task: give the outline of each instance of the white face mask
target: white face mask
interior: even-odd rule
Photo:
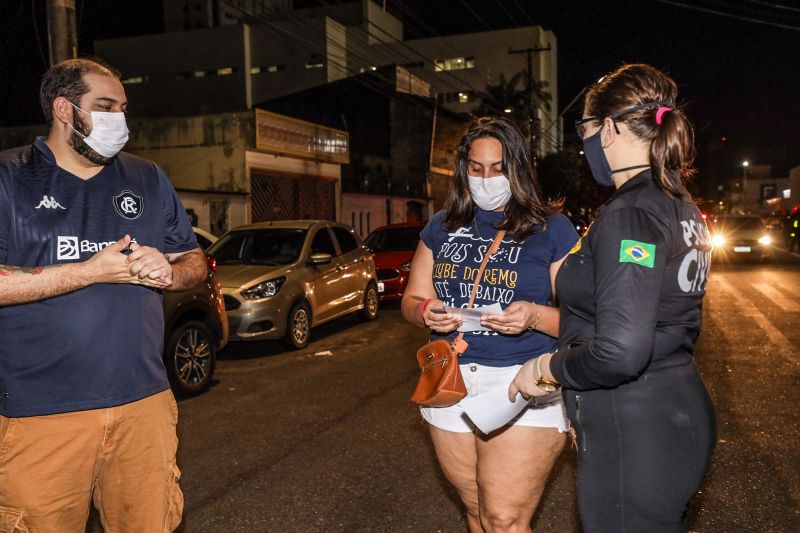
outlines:
[[[492,211],[505,205],[512,196],[509,180],[503,175],[487,178],[472,176],[468,176],[469,186],[472,197],[477,206],[481,209],[488,211]]]
[[[88,137],[75,130],[77,134],[81,136],[86,144],[102,156],[107,157],[113,157],[122,149],[129,139],[129,131],[126,124],[125,114],[122,112],[97,112],[93,111],[90,114],[92,118],[93,127]],[[85,114],[86,112],[74,104],[71,105]]]

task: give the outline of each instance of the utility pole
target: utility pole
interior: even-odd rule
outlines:
[[[533,83],[532,62],[532,56],[534,53],[552,50],[549,44],[547,47],[533,48],[529,47],[524,49],[514,50],[509,47],[508,54],[525,54],[527,61],[527,89],[528,93],[529,123],[529,139],[531,163],[535,166],[536,154],[535,146],[538,139],[538,121],[535,116]]]
[[[47,0],[47,14],[50,62],[51,66],[61,61],[77,57],[77,36],[75,12],[76,0]]]

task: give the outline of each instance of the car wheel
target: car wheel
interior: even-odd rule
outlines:
[[[309,307],[305,302],[298,302],[292,308],[289,314],[285,339],[286,345],[291,349],[301,349],[307,346],[310,338],[311,318]]]
[[[371,282],[367,287],[364,296],[363,307],[358,314],[363,321],[374,321],[377,317],[378,311],[379,299],[376,286]]]
[[[178,392],[186,394],[196,394],[206,390],[210,385],[215,367],[216,353],[215,344],[209,329],[205,323],[195,320],[189,320],[176,326],[170,334],[166,344],[165,355],[165,364],[171,382]]]

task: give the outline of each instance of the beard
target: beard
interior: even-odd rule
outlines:
[[[101,155],[89,146],[81,135],[87,136],[92,132],[87,132],[87,128],[79,118],[77,113],[73,113],[73,129],[68,140],[68,144],[74,149],[76,153],[94,164],[99,165],[107,166],[113,162],[114,158]]]

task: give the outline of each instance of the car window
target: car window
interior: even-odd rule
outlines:
[[[332,227],[333,231],[340,247],[342,254],[348,253],[358,249],[359,247],[358,243],[353,235],[347,230],[341,227]]]
[[[204,249],[207,249],[212,243],[209,239],[198,233],[194,233],[200,247]]]
[[[719,217],[715,225],[716,229],[720,231],[755,231],[763,229],[763,223],[758,217]]]
[[[296,262],[301,253],[307,230],[286,228],[266,228],[231,232],[225,235],[209,248],[208,253],[217,259],[217,265],[244,264],[269,265],[286,265]]]
[[[331,238],[330,233],[327,228],[321,228],[315,235],[311,245],[311,254],[324,253],[329,254],[332,256],[336,256],[336,252],[335,247]]]
[[[394,228],[376,231],[371,234],[367,239],[365,243],[369,249],[375,252],[406,251],[415,251],[419,242],[419,234],[422,228],[416,227],[409,227],[405,228]]]

